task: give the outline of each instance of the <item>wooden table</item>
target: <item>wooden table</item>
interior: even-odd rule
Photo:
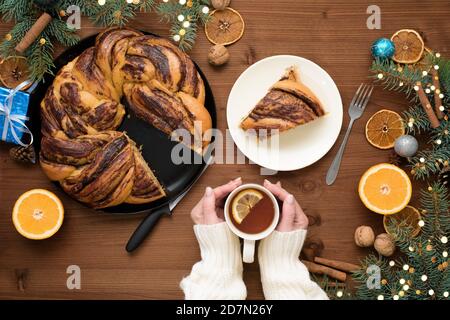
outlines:
[[[208,185],[215,186],[241,175],[245,182],[263,183],[264,177],[259,175],[259,167],[255,165],[213,165],[176,209],[173,217],[163,219],[140,249],[131,255],[125,252],[124,247],[130,235],[143,217],[119,217],[102,214],[89,210],[72,200],[49,182],[38,166],[23,166],[12,161],[8,155],[9,145],[0,144],[0,201],[2,208],[0,215],[0,298],[129,299],[179,299],[184,297],[178,283],[199,259],[199,251],[193,232],[189,213]],[[364,81],[368,82],[368,69],[371,62],[370,45],[378,37],[389,36],[398,29],[410,27],[424,32],[428,46],[449,56],[450,30],[448,21],[450,6],[446,0],[433,0],[416,6],[407,0],[377,1],[381,9],[382,30],[368,30],[366,9],[373,1],[354,1],[232,0],[232,6],[243,14],[247,28],[242,39],[230,47],[231,61],[222,68],[214,68],[207,64],[207,53],[210,45],[201,31],[191,55],[204,71],[212,86],[217,105],[219,129],[226,130],[226,103],[229,92],[237,77],[252,63],[271,55],[288,54],[302,56],[318,63],[333,77],[341,93],[345,110],[344,122],[339,143],[348,123],[347,107],[358,85]],[[337,150],[338,144],[320,161],[306,169],[275,175],[271,180],[280,180],[287,189],[295,195],[313,222],[309,232],[309,238],[322,240],[324,245],[323,256],[355,263],[371,250],[356,248],[353,238],[355,228],[363,224],[372,226],[378,234],[383,231],[381,217],[368,211],[360,202],[356,190],[360,175],[371,165],[388,161],[390,152],[375,149],[367,143],[364,134],[365,123],[374,112],[382,107],[400,111],[408,105],[402,95],[388,93],[377,88],[364,116],[355,125],[343,161],[339,177],[334,185],[328,188],[325,183],[325,174]],[[16,232],[11,221],[12,207],[18,195],[32,188],[48,188],[61,197],[66,209],[64,226],[53,238],[42,241],[27,240]],[[249,299],[263,299],[258,264],[245,265],[244,275]],[[129,26],[167,36],[168,28],[153,14],[140,14]],[[77,264],[81,269],[81,290],[68,290],[66,286],[66,267]],[[101,31],[83,19],[81,37]],[[24,291],[17,290],[19,274],[25,274]],[[11,24],[0,23],[0,37],[9,31]]]

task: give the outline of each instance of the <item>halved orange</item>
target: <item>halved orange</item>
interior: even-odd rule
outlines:
[[[395,52],[392,58],[395,62],[407,64],[416,63],[421,59],[424,49],[424,42],[422,38],[418,32],[414,30],[410,29],[403,29],[396,32],[391,38],[395,46]]]
[[[38,240],[49,238],[57,232],[61,226],[64,218],[64,209],[62,203],[56,195],[49,191],[42,189],[33,189],[21,195],[16,202],[13,209],[12,219],[15,227],[20,234],[29,239]]]
[[[402,231],[402,229],[409,229],[410,231],[409,237],[413,237],[417,236],[421,229],[418,223],[420,222],[421,216],[418,210],[413,207],[408,205],[404,209],[399,212],[395,214],[389,215],[385,215],[383,218],[383,224],[385,231],[389,234],[393,236],[400,234]]]
[[[239,192],[233,199],[231,206],[231,212],[233,217],[238,224],[241,224],[242,222],[250,212],[253,207],[263,198],[263,194],[259,191],[254,189],[246,189]]]
[[[385,109],[382,109],[374,114],[371,118],[367,121],[365,130],[366,138],[370,144],[378,148],[382,149],[386,149],[393,148],[396,140],[400,136],[405,134],[405,129],[403,121],[401,116],[397,113],[393,111]]]
[[[244,33],[245,25],[244,21],[241,15],[235,10],[228,7],[223,10],[215,10],[210,13],[210,18],[205,25],[205,33],[208,40],[214,44],[230,45],[230,44],[234,43],[240,39]]]
[[[412,185],[409,177],[402,169],[394,165],[386,163],[381,163],[370,168],[364,173],[359,182],[358,192],[361,200],[368,209],[374,212],[385,215],[393,214],[401,211],[407,206],[411,198],[412,192]]]

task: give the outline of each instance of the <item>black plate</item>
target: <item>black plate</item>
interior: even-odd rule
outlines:
[[[116,214],[132,214],[150,211],[165,205],[170,201],[174,199],[190,187],[201,173],[202,169],[206,166],[205,159],[202,159],[201,164],[174,164],[171,158],[172,149],[177,143],[173,141],[165,134],[138,118],[126,108],[127,113],[118,131],[126,131],[129,137],[136,142],[137,146],[142,146],[142,155],[147,162],[154,171],[157,177],[166,190],[167,197],[158,200],[147,204],[134,205],[130,204],[123,204],[113,207],[105,208],[100,211]],[[54,80],[54,76],[48,74],[43,81],[38,86],[30,96],[33,113],[32,118],[34,119],[32,129],[34,136],[36,151],[40,150],[41,135],[40,128],[40,103],[44,97],[47,90]],[[87,48],[94,46],[96,34],[80,41],[77,45],[69,48],[55,60],[56,71],[58,71],[64,66],[82,53]],[[205,106],[211,115],[212,121],[212,127],[216,129],[216,115],[215,104],[212,92],[208,82],[200,68],[195,64],[198,71],[202,78],[205,85]],[[183,151],[189,154],[191,158],[197,156],[190,148],[182,146]]]

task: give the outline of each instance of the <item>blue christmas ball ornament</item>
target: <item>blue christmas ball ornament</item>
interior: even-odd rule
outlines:
[[[372,45],[371,50],[373,57],[378,58],[391,58],[394,54],[395,50],[395,46],[393,42],[389,39],[385,38],[380,38],[375,41]]]

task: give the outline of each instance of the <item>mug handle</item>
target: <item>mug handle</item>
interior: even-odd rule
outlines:
[[[253,263],[254,261],[255,244],[255,240],[242,239],[244,240],[243,251],[243,262],[248,263]]]

